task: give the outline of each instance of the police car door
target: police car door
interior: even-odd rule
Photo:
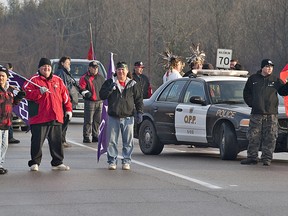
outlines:
[[[206,121],[207,111],[211,105],[205,105],[193,103],[190,102],[190,98],[193,96],[198,96],[205,100],[206,100],[205,92],[203,83],[195,81],[191,81],[187,89],[183,99],[183,102],[179,104],[176,108],[175,115],[175,122],[176,136],[178,141],[194,142],[203,143],[207,143],[206,132]]]

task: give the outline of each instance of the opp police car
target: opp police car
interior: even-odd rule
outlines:
[[[188,145],[193,145],[196,147],[214,147],[220,149],[220,157],[224,160],[231,160],[235,159],[240,151],[247,149],[248,143],[246,135],[248,130],[250,113],[251,109],[245,103],[243,97],[243,90],[247,79],[248,71],[218,70],[199,70],[193,72],[197,75],[193,77],[185,77],[170,81],[160,86],[155,92],[150,99],[144,100],[144,110],[143,121],[136,129],[135,136],[139,138],[139,143],[141,151],[145,154],[157,155],[161,153],[165,144]],[[279,108],[279,135],[277,141],[276,152],[287,151],[287,125],[288,121],[283,104]]]

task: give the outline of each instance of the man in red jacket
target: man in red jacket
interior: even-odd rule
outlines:
[[[68,170],[71,168],[63,164],[64,155],[63,154],[63,147],[61,141],[62,131],[62,127],[64,116],[63,107],[66,115],[70,120],[72,117],[72,106],[68,91],[61,78],[53,74],[50,60],[46,58],[41,58],[38,67],[38,72],[25,83],[23,87],[26,94],[26,99],[28,100],[29,114],[29,122],[31,129],[31,159],[28,163],[31,171],[38,171],[42,156],[42,147],[45,139],[47,138],[49,144],[50,152],[52,159],[51,163],[52,167],[52,170]]]

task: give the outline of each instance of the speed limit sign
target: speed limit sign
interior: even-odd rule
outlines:
[[[225,68],[229,69],[230,67],[230,61],[232,57],[232,50],[230,49],[217,49],[217,53],[216,66],[218,68]]]

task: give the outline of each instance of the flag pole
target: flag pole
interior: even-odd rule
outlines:
[[[89,23],[90,37],[90,42],[92,47],[93,59],[94,61],[95,59],[94,46],[93,42],[92,27],[91,23]]]

